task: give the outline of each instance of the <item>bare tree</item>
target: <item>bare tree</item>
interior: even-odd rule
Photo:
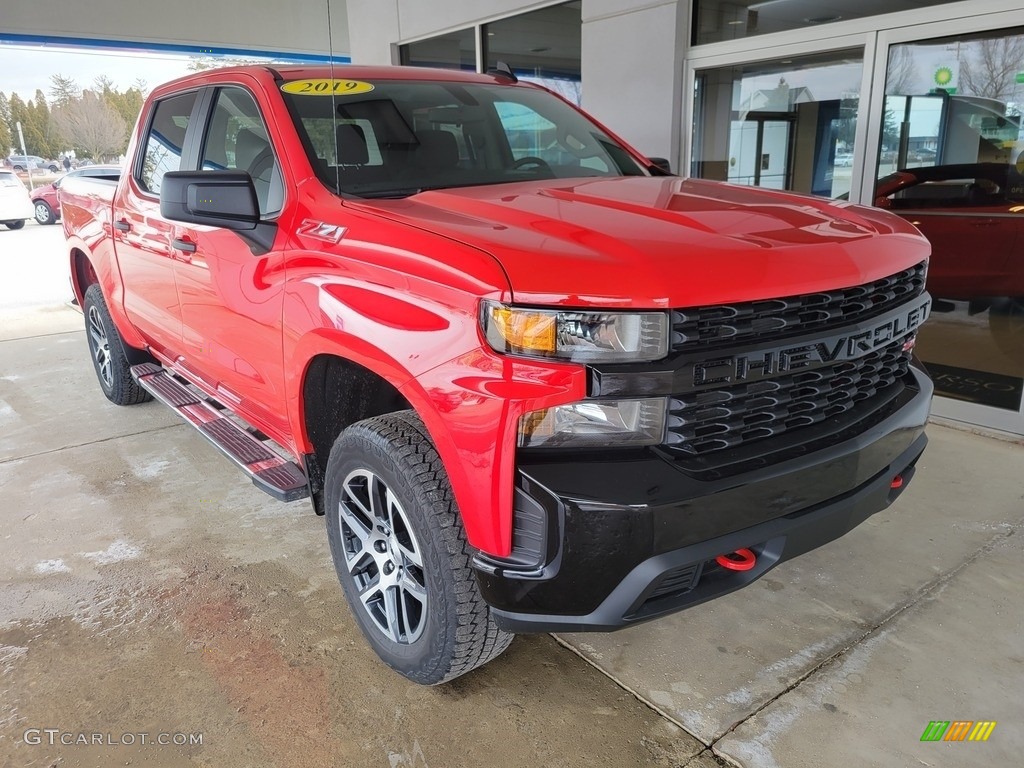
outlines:
[[[886,83],[885,94],[890,95],[910,95],[916,75],[913,55],[909,46],[899,45],[891,47],[886,77]]]
[[[99,159],[117,156],[124,152],[128,138],[129,127],[124,119],[98,95],[92,91],[86,89],[79,99],[53,111],[53,119],[59,135],[67,144],[83,151],[94,158]]]
[[[1024,69],[1024,35],[981,40],[976,44],[970,44],[969,55],[962,59],[960,66],[958,91],[964,94],[1000,100],[1004,101],[1011,94],[1016,75]]]

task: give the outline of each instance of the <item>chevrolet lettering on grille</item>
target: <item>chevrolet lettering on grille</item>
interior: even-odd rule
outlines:
[[[720,356],[690,364],[677,373],[677,379],[689,390],[741,382],[749,382],[801,369],[812,369],[835,362],[856,359],[914,333],[928,318],[931,301],[926,295],[910,305],[888,313],[872,322],[815,340],[766,349],[761,348],[746,354]]]

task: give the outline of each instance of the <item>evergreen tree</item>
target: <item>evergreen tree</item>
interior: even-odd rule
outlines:
[[[33,141],[36,148],[33,153],[48,159],[54,159],[60,150],[58,142],[52,128],[50,111],[44,94],[41,89],[36,89],[34,101],[30,102],[30,118],[32,125]]]
[[[49,91],[51,99],[51,106],[55,108],[67,106],[71,102],[81,96],[81,90],[74,79],[59,74],[55,74],[50,76],[51,84]]]
[[[10,104],[6,95],[0,91],[0,154],[4,157],[8,156],[13,148],[15,143],[11,126],[10,111]]]
[[[22,150],[20,144],[17,129],[17,123],[20,122],[25,126],[27,115],[27,108],[24,102],[16,92],[12,92],[9,102],[9,109],[10,113],[9,122],[10,129],[12,136],[12,144],[15,146],[16,154],[21,154]],[[28,152],[31,154],[31,147]]]
[[[103,97],[115,90],[113,81],[106,75],[99,75],[94,80],[94,90],[99,96]]]
[[[116,112],[129,127],[134,126],[142,107],[145,98],[141,90],[133,87],[122,93],[115,89],[108,90],[101,96],[107,105]]]

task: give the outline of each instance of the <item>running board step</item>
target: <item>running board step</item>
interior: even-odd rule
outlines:
[[[225,416],[202,395],[189,389],[163,368],[150,362],[130,368],[133,378],[157,399],[173,410],[250,476],[255,487],[282,501],[292,501],[308,497],[307,477],[298,465],[279,456],[252,434]]]

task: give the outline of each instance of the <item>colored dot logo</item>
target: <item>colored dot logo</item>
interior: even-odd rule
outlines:
[[[944,66],[937,69],[934,76],[934,80],[936,84],[942,87],[948,86],[953,81],[953,71],[948,67]]]

